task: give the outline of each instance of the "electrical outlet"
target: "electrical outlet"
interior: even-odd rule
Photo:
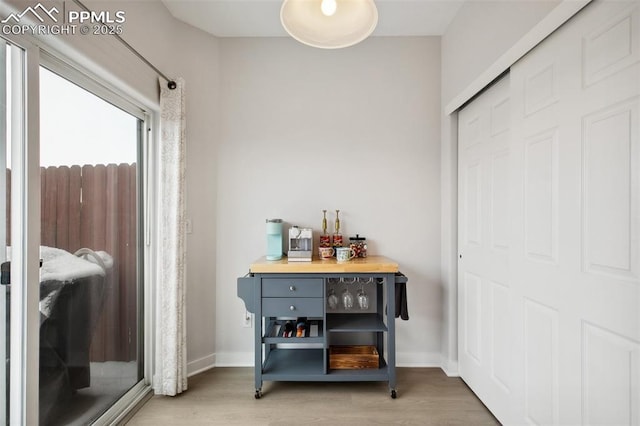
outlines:
[[[245,311],[245,313],[243,315],[243,327],[247,328],[251,328],[252,324],[252,314],[247,311]]]

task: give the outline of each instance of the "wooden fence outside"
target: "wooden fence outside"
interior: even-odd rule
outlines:
[[[136,213],[137,189],[135,164],[67,166],[41,168],[41,245],[59,248],[73,253],[80,248],[88,248],[95,251],[103,250],[113,257],[113,266],[107,278],[105,299],[101,317],[95,331],[91,347],[91,361],[129,361],[137,359],[137,220]],[[10,218],[10,171],[7,170],[7,217]],[[10,219],[7,225],[10,230]]]

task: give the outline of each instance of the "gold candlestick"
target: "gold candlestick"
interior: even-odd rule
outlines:
[[[339,211],[341,210],[336,210],[335,231],[333,235],[333,240],[332,245],[335,247],[342,247],[343,245],[343,241],[342,236],[340,233],[340,226]]]
[[[327,227],[327,223],[326,214],[327,210],[323,210],[323,217],[322,224],[323,234],[326,234]]]

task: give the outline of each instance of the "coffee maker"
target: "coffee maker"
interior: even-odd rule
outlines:
[[[289,230],[289,242],[288,261],[311,261],[313,250],[312,245],[313,237],[311,228],[300,228],[297,226],[292,226]]]
[[[267,248],[266,259],[270,261],[280,260],[283,256],[282,219],[266,219]]]

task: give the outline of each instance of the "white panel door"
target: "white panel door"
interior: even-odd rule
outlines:
[[[507,76],[490,88],[459,113],[459,245],[461,255],[459,259],[459,325],[459,366],[462,377],[500,419],[510,418],[511,368],[511,351],[509,347],[513,338],[513,331],[510,320],[510,292],[508,278],[508,265],[509,241],[508,216],[509,148],[510,124],[509,77]]]
[[[506,424],[572,424],[640,425],[640,1],[595,1],[510,68],[507,92],[496,95],[489,89],[459,112],[459,289],[459,358],[461,375],[499,420]],[[491,141],[489,106],[507,97],[510,110],[506,145],[498,149]],[[493,171],[502,169],[504,198],[497,201],[491,191],[499,184],[491,179]],[[495,166],[498,151],[505,154],[504,164]],[[496,233],[495,223],[507,226]]]
[[[517,376],[518,387],[515,392],[519,415],[515,423],[544,424],[598,424],[621,425],[640,424],[640,165],[640,2],[595,1],[511,68],[511,95],[513,111],[511,158],[513,170],[523,171],[512,177],[510,210],[512,221],[510,240],[513,251],[510,261],[510,280],[516,300],[513,320],[522,326],[514,346],[522,373]]]

